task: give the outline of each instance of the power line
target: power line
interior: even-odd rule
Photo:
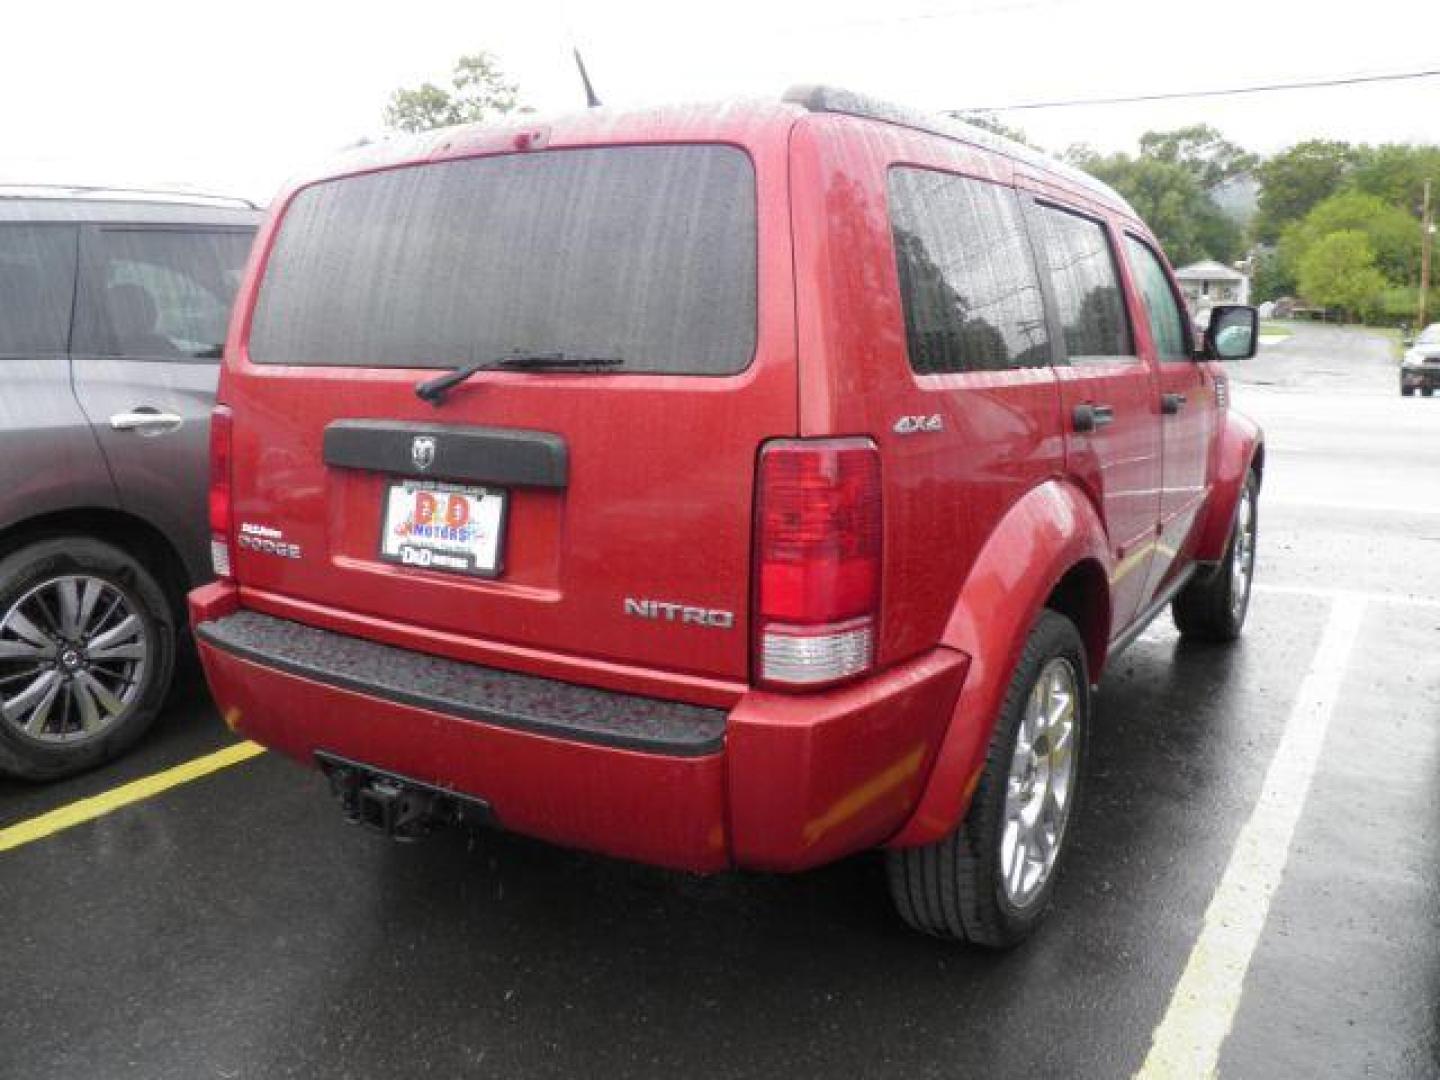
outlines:
[[[860,16],[852,18],[831,18],[807,21],[796,25],[782,26],[770,33],[777,37],[820,34],[868,28],[889,28],[910,24],[967,19],[976,19],[1073,6],[1081,0],[1003,0],[995,3],[969,8],[936,10],[876,16]]]
[[[880,16],[865,16],[849,19],[831,19],[822,24],[825,28],[844,28],[874,26],[885,26],[908,23],[974,18],[1003,14],[1011,14],[1074,4],[1075,0],[1005,0],[969,8],[948,9]]]
[[[1350,76],[1229,88],[1110,97],[1075,99],[993,106],[980,106],[950,111],[949,115],[960,116],[973,113],[1000,112],[1099,105],[1108,105],[1238,95],[1420,79],[1440,76],[1440,69],[1396,73]]]

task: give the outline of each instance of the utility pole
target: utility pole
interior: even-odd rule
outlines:
[[[1421,266],[1416,333],[1422,331],[1427,324],[1427,295],[1429,287],[1432,252],[1435,228],[1433,217],[1431,198],[1431,180],[1427,179],[1424,184],[1424,197],[1422,215],[1422,241]]]

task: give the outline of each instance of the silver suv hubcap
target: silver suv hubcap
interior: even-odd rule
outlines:
[[[1034,901],[1052,872],[1063,839],[1073,794],[1076,763],[1074,744],[1079,687],[1075,669],[1068,659],[1056,656],[1045,664],[1028,698],[1017,738],[1008,778],[1000,853],[1001,882],[1007,900],[1019,909]]]
[[[15,731],[40,742],[72,745],[91,740],[106,732],[130,709],[141,691],[149,656],[149,643],[145,625],[128,598],[112,584],[89,576],[71,575],[54,578],[29,590],[0,617],[0,719]]]
[[[1243,613],[1248,600],[1255,549],[1254,508],[1252,499],[1247,491],[1242,494],[1237,511],[1236,529],[1234,543],[1235,547],[1231,568],[1232,581],[1231,585],[1232,613],[1237,616]]]

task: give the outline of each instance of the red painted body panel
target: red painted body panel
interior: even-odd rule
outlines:
[[[207,677],[226,721],[235,731],[313,767],[315,751],[323,750],[441,787],[478,795],[491,804],[502,827],[568,846],[698,872],[733,866],[795,871],[874,846],[894,831],[909,813],[940,743],[946,717],[966,672],[966,657],[942,648],[862,683],[803,698],[754,690],[736,700],[728,719],[725,751],[700,758],[669,757],[550,738],[461,719],[340,689],[241,659],[201,639],[199,648]],[[191,593],[191,617],[196,625],[256,604],[224,582]]]
[[[235,556],[236,585],[210,586],[191,595],[197,623],[243,607],[392,645],[560,680],[729,710],[724,751],[704,758],[671,758],[521,733],[382,701],[271,670],[201,645],[216,700],[238,731],[308,762],[316,747],[490,800],[504,826],[566,845],[688,869],[800,869],[883,843],[910,845],[944,836],[964,815],[1016,657],[1055,585],[1078,567],[1094,589],[1095,626],[1085,628],[1094,681],[1108,650],[1163,581],[1192,557],[1217,558],[1258,432],[1242,418],[1197,401],[1206,426],[1161,435],[1160,380],[1134,283],[1121,269],[1140,360],[1113,370],[1048,368],[917,376],[909,365],[888,212],[887,172],[896,163],[954,172],[1050,197],[1148,238],[1126,209],[983,148],[898,126],[779,105],[579,116],[542,124],[426,135],[402,156],[386,146],[347,160],[336,175],[450,157],[636,143],[722,142],[745,149],[756,170],[759,242],[757,352],[749,369],[729,377],[483,373],[456,391],[442,412],[415,399],[412,384],[434,371],[252,365],[247,354],[248,321],[287,194],[261,232],[233,319],[219,399],[234,408],[234,520],[279,527],[306,555],[292,562],[241,549]],[[884,550],[875,673],[847,686],[801,696],[753,689],[749,645],[755,458],[768,438],[866,436],[880,448]],[[382,563],[375,558],[382,476],[324,466],[320,439],[332,419],[368,417],[542,430],[563,435],[570,453],[569,486],[512,490],[505,573],[497,580],[464,579]],[[625,618],[623,597],[648,596],[734,612],[734,632]],[[1104,397],[1132,422],[1082,441],[1069,429],[1072,405]],[[897,418],[940,416],[940,430],[899,434]],[[1194,363],[1183,376],[1213,386],[1213,367]]]
[[[301,560],[278,559],[241,548],[235,554],[235,576],[248,588],[342,612],[393,620],[432,632],[555,654],[706,679],[747,680],[750,638],[740,629],[727,632],[625,616],[624,597],[650,598],[733,612],[736,629],[748,623],[751,513],[755,457],[765,439],[795,435],[797,403],[787,135],[796,110],[775,108],[723,116],[696,110],[550,125],[544,152],[626,142],[722,142],[745,149],[754,165],[757,201],[757,345],[751,367],[734,376],[484,372],[457,389],[440,409],[417,399],[412,387],[436,370],[252,364],[247,333],[269,252],[293,191],[280,200],[257,240],[256,255],[238,295],[218,398],[234,410],[234,520],[283,531],[305,554]],[[383,562],[377,556],[384,475],[325,467],[322,456],[323,431],[334,420],[376,418],[398,421],[524,429],[560,434],[568,444],[569,482],[565,489],[518,488],[509,492],[504,574],[497,579],[465,578]],[[510,150],[512,140],[459,134],[427,156],[467,153]]]
[[[999,522],[977,560],[952,611],[943,635],[944,644],[972,658],[965,683],[949,721],[945,739],[915,813],[891,842],[898,847],[929,842],[947,833],[963,815],[978,778],[1000,706],[1026,636],[1053,589],[1069,570],[1083,563],[1094,563],[1106,576],[1113,569],[1103,526],[1091,503],[1075,485],[1055,480],[1033,489]],[[1093,671],[1089,675],[1095,680],[1103,656],[1103,644]],[[1093,657],[1098,643],[1090,642]]]
[[[881,664],[903,660],[939,642],[960,588],[996,523],[1025,493],[1063,470],[1064,442],[1054,370],[1048,368],[917,376],[909,364],[887,203],[887,171],[897,162],[999,182],[1010,180],[1009,162],[974,148],[905,129],[823,114],[796,124],[792,155],[802,434],[865,434],[879,444],[883,462],[885,521],[882,627],[878,653]],[[940,415],[944,433],[901,435],[893,431],[896,418],[909,415]]]
[[[712,871],[727,866],[724,807],[724,766],[720,754],[697,758],[668,757],[555,739],[475,723],[325,685],[243,660],[201,641],[199,650],[208,680],[227,722],[237,732],[313,767],[315,750],[322,749],[430,784],[477,795],[490,803],[501,827],[563,845],[687,870]]]
[[[756,692],[743,699],[729,716],[725,757],[728,764],[733,855],[737,865],[774,870],[794,870],[814,866],[881,843],[904,822],[918,798],[944,734],[945,722],[966,673],[968,658],[943,647],[858,684],[809,697]]]
[[[1192,559],[1202,562],[1216,562],[1223,558],[1237,510],[1240,493],[1250,468],[1263,463],[1264,442],[1261,428],[1246,416],[1231,409],[1219,413],[1218,435],[1211,444],[1212,480],[1210,492],[1196,529],[1192,552]]]

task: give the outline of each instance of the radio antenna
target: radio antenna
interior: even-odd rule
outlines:
[[[573,53],[585,91],[587,102],[587,107],[593,108],[601,106],[601,102],[595,92],[582,57],[578,47],[573,47]]]

